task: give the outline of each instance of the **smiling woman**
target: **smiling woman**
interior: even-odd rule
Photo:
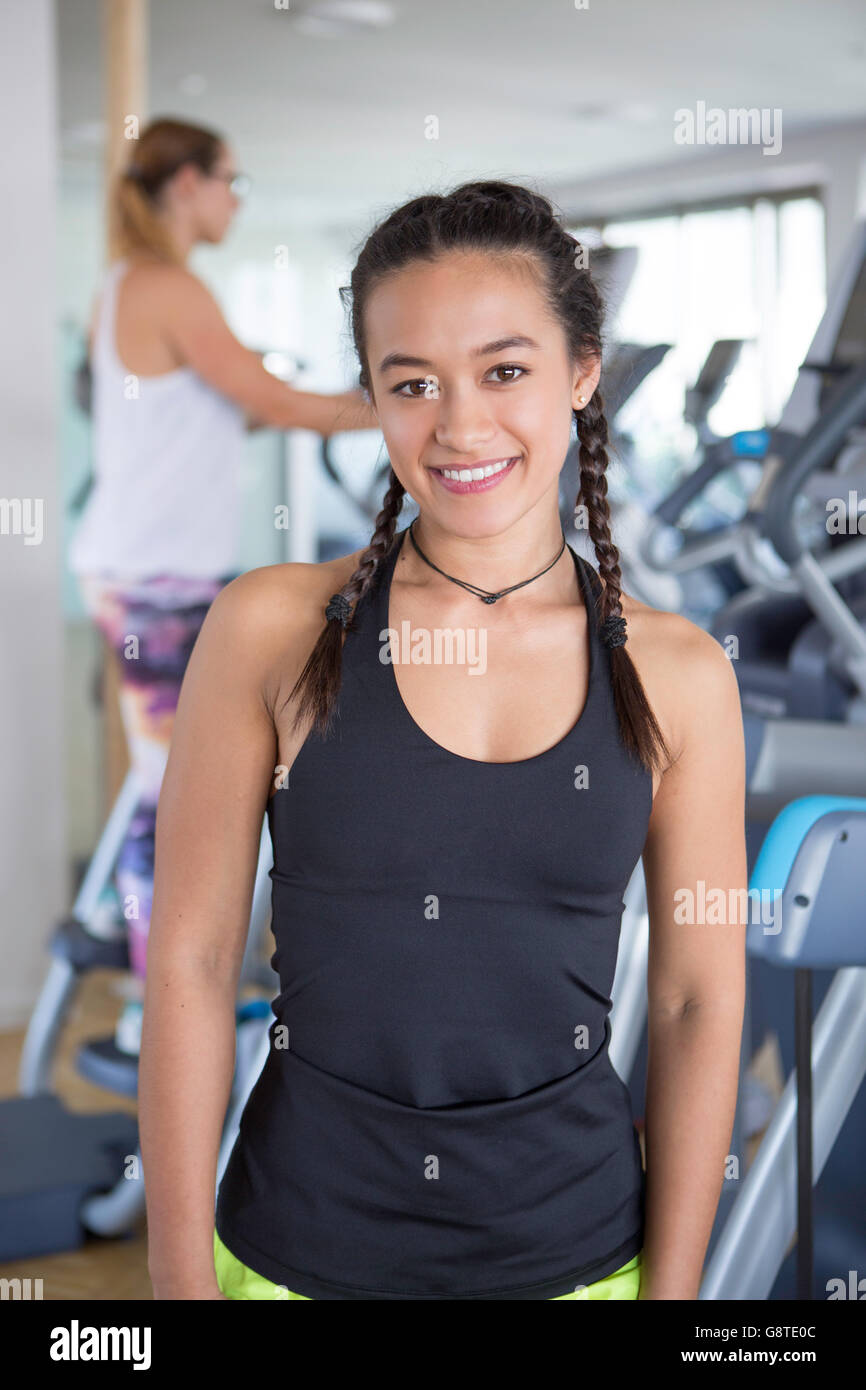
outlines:
[[[737,683],[722,648],[682,617],[650,610],[623,594],[606,501],[607,427],[599,394],[601,302],[577,247],[542,197],[520,186],[484,181],[409,202],[370,234],[351,276],[352,325],[362,376],[392,460],[388,489],[369,547],[323,565],[273,567],[242,577],[216,598],[193,656],[161,804],[151,1048],[141,1075],[151,1257],[157,1295],[330,1300],[694,1298],[721,1184],[737,1089],[745,930],[707,926],[698,936],[672,921],[673,888],[698,879],[737,886],[744,877],[742,731]],[[247,1102],[213,1213],[207,1182],[232,1056],[229,1012],[243,950],[263,806],[274,851],[272,921],[280,983],[269,1055]],[[611,995],[626,885],[643,852],[651,913],[647,1173],[627,1091],[609,1060]],[[470,632],[484,619],[485,665],[472,681],[431,642],[421,662],[384,662],[382,643],[393,632]],[[568,547],[559,522],[558,481],[574,424],[580,441],[581,491],[597,566]],[[175,1060],[207,1027],[213,1050],[215,993],[220,1003],[219,1056],[178,1085]],[[181,963],[193,950],[210,964],[203,987]],[[420,508],[413,526],[397,531],[406,492]],[[187,945],[170,945],[181,917]]]
[[[619,560],[610,538],[605,479],[607,427],[600,395],[602,303],[577,242],[564,231],[546,200],[516,185],[488,182],[462,186],[446,198],[417,198],[390,216],[368,241],[353,272],[350,290],[353,334],[361,368],[360,382],[370,393],[392,460],[391,485],[377,532],[341,596],[356,604],[392,539],[404,492],[409,490],[423,512],[417,532],[434,535],[441,552],[459,562],[476,558],[471,544],[477,516],[465,507],[441,515],[437,497],[485,497],[478,519],[488,536],[514,523],[515,515],[558,493],[558,478],[575,422],[581,445],[581,492],[603,579],[598,625],[621,617]],[[659,769],[670,754],[629,655],[621,643],[611,665],[621,736],[641,761]],[[298,720],[314,712],[317,728],[327,729],[330,712],[325,694],[311,677],[314,662],[340,659],[327,628],[298,685]],[[427,377],[402,381],[396,374],[410,367],[436,376],[436,395],[425,392]],[[510,313],[520,324],[491,336],[483,330]],[[512,536],[505,561],[509,567],[525,563]],[[425,352],[413,351],[419,323],[423,323]],[[451,308],[457,299],[463,306],[456,337]],[[558,518],[548,520],[550,549],[559,530]],[[523,519],[531,545],[538,539]]]

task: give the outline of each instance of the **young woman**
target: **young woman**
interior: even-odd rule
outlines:
[[[216,594],[238,573],[239,478],[246,428],[258,424],[315,429],[326,435],[341,429],[376,427],[375,417],[359,391],[326,397],[292,390],[265,370],[258,356],[234,338],[210,292],[185,264],[195,244],[222,242],[239,205],[241,181],[232,150],[217,133],[163,118],[150,124],[133,146],[133,159],[115,184],[110,212],[110,265],[94,313],[89,344],[93,379],[95,483],[70,551],[70,567],[79,578],[83,602],[115,654],[119,666],[121,711],[131,760],[142,794],[117,861],[116,884],[129,920],[130,958],[138,989],[118,1019],[117,1042],[125,1051],[138,1052],[141,1023],[141,993],[151,910],[155,814],[182,676],[205,615]]]
[[[734,1116],[744,998],[745,926],[680,925],[678,889],[746,887],[744,749],[737,680],[721,647],[684,617],[650,609],[624,594],[606,506],[606,426],[600,394],[601,302],[583,258],[545,199],[517,185],[483,181],[408,202],[372,232],[351,275],[352,326],[362,377],[385,436],[393,472],[369,547],[331,563],[258,568],[223,589],[208,614],[186,674],[158,817],[156,890],[139,1088],[152,1280],[156,1298],[359,1299],[696,1298]],[[235,999],[264,810],[274,843],[273,925],[280,982],[268,1060],[250,1096],[213,1214],[217,1148],[232,1076]],[[643,854],[651,923],[646,1174],[625,1088],[609,1061],[609,1011],[625,886]],[[581,495],[597,565],[566,547],[558,516],[558,479],[574,421],[580,438]],[[420,508],[411,528],[397,529],[406,492]]]

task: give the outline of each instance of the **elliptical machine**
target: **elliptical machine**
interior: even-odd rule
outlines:
[[[813,613],[771,546],[742,518],[697,533],[684,526],[684,515],[719,477],[743,467],[755,476],[751,494],[760,501],[760,492],[797,452],[806,434],[827,412],[833,392],[866,357],[866,218],[856,223],[828,296],[826,308],[777,425],[772,430],[746,431],[709,443],[698,463],[654,509],[640,539],[640,562],[662,575],[685,577],[708,566],[717,573],[739,573],[738,593],[729,591],[732,601],[713,622],[712,631],[718,636],[722,620],[740,637],[740,662],[765,659],[762,677],[749,682],[748,707],[759,714],[795,714],[796,707],[788,708],[791,681],[774,677],[769,668],[783,658]],[[821,566],[849,603],[866,593],[863,558],[849,545],[847,537],[827,535],[825,502],[843,486],[846,492],[866,483],[866,438],[855,432],[826,469],[805,478],[797,508],[804,512],[817,501],[821,513],[811,516],[811,547],[840,553],[821,555]],[[820,717],[833,717],[834,696],[829,690]]]
[[[797,1220],[804,1242],[798,1288],[811,1289],[811,1187],[824,1173],[825,1181],[816,1251],[825,1271],[837,1264],[839,1277],[862,1261],[866,1236],[851,1225],[848,1201],[863,1202],[860,1156],[866,1143],[866,1096],[858,1095],[866,1062],[863,987],[864,946],[863,886],[858,857],[842,851],[860,844],[866,806],[866,723],[827,717],[826,701],[805,717],[791,715],[791,702],[761,714],[748,699],[756,681],[760,695],[769,682],[749,649],[746,662],[734,643],[732,651],[743,700],[748,776],[747,835],[752,889],[772,891],[782,905],[785,934],[775,946],[755,923],[748,928],[749,982],[740,1089],[732,1152],[744,1164],[744,1078],[748,1060],[770,1029],[776,1033],[786,1074],[799,1067],[799,1106],[794,1101],[796,1083],[790,1079],[751,1170],[723,1189],[701,1298],[769,1298]],[[866,694],[866,631],[833,582],[834,577],[856,574],[866,563],[866,541],[853,537],[831,547],[823,526],[811,525],[811,534],[826,545],[824,555],[813,555],[798,532],[796,509],[845,494],[851,476],[852,440],[866,423],[866,365],[847,367],[815,401],[821,412],[804,435],[777,433],[770,440],[761,480],[744,518],[725,534],[691,544],[691,561],[724,551],[751,581],[763,580],[758,596],[769,603],[776,590],[796,598],[812,617],[811,651],[824,653],[812,672],[817,687],[836,682],[847,714],[856,715]],[[635,1056],[635,1015],[624,1014],[613,1039],[623,1054],[622,1075]],[[726,646],[750,589],[716,616],[713,633]],[[677,503],[693,498],[715,473],[712,466],[677,489]],[[797,1029],[787,976],[778,970],[781,963],[799,971],[818,969],[809,979],[797,972]],[[812,983],[821,1005],[809,1048]],[[622,996],[635,998],[634,980],[625,975]],[[794,1125],[799,1127],[799,1163],[795,1163]],[[787,1268],[781,1286],[791,1289],[792,1273]]]
[[[861,1269],[866,1249],[862,1155],[866,1142],[866,926],[864,910],[866,815],[866,793],[866,724],[779,716],[765,720],[753,744],[751,781],[771,781],[773,761],[761,735],[772,733],[776,757],[785,737],[800,781],[812,783],[812,793],[799,796],[775,816],[752,869],[750,888],[776,898],[780,923],[770,933],[751,919],[747,933],[753,1024],[756,992],[762,989],[761,1020],[776,1027],[789,1080],[771,1123],[720,1230],[706,1269],[700,1298],[744,1299],[768,1297],[795,1231],[797,1235],[797,1298],[814,1297],[812,1187],[825,1173],[823,1243],[824,1272],[834,1297],[858,1297],[847,1289],[849,1271]],[[838,679],[847,681],[859,701],[866,693],[866,631],[796,532],[793,515],[799,494],[835,460],[849,432],[866,424],[866,365],[850,370],[831,393],[823,414],[784,468],[777,468],[748,511],[748,528],[739,533],[744,552],[754,564],[758,540],[768,540],[839,653]],[[794,971],[794,1000],[779,986],[785,977],[779,966]],[[813,1024],[812,982],[821,985],[820,1010]],[[739,671],[745,701],[755,663]]]

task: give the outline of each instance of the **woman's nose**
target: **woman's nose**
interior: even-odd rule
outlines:
[[[484,403],[473,394],[459,395],[440,393],[435,435],[438,443],[453,450],[469,453],[494,437],[498,429]]]

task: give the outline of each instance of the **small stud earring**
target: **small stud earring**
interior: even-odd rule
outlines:
[[[583,404],[585,400],[585,396],[582,395],[578,397],[579,404]]]

